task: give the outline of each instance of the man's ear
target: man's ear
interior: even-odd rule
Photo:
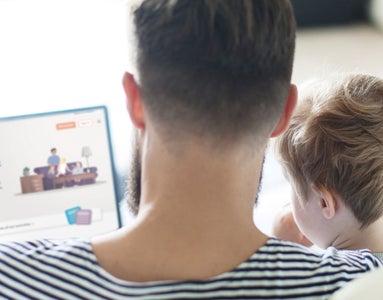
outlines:
[[[333,192],[328,189],[324,187],[320,187],[318,191],[320,199],[320,203],[322,214],[325,219],[332,219],[335,215],[339,207],[339,205],[338,201],[340,201],[340,200]]]
[[[126,72],[123,77],[123,87],[125,92],[126,98],[127,109],[131,120],[135,127],[139,129],[145,129],[145,119],[142,101],[138,85],[135,80],[133,74]]]
[[[296,85],[292,84],[291,83],[289,92],[285,105],[284,110],[272,132],[270,136],[271,137],[276,137],[282,133],[287,129],[288,125],[297,103],[298,93],[298,91]]]

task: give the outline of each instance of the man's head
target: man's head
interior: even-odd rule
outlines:
[[[124,87],[128,96],[139,94],[145,117],[148,117],[164,141],[172,141],[187,137],[201,137],[213,143],[217,142],[234,144],[243,140],[252,144],[264,145],[276,126],[286,107],[286,100],[291,94],[291,78],[295,44],[295,22],[290,0],[145,0],[134,10],[134,24],[137,41],[137,50],[136,75],[124,78]],[[132,166],[140,166],[135,161]]]
[[[134,17],[135,30],[138,43],[137,65],[140,91],[145,108],[161,130],[173,137],[179,133],[230,139],[246,136],[262,136],[266,138],[282,111],[289,91],[295,44],[295,24],[290,0],[146,0],[135,10]]]
[[[55,148],[51,148],[50,152],[51,152],[52,155],[55,155],[57,153],[57,149]]]
[[[358,74],[345,74],[330,77],[326,80],[318,80],[305,85],[300,92],[300,101],[289,127],[277,142],[277,150],[282,164],[289,180],[292,184],[299,202],[304,203],[325,191],[342,200],[345,206],[350,209],[362,228],[367,226],[375,221],[383,215],[383,81],[373,76]],[[322,194],[324,200],[328,196]]]

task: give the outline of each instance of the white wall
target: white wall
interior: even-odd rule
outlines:
[[[0,0],[0,117],[98,105],[105,105],[109,107],[118,169],[124,169],[126,162],[126,151],[129,139],[116,138],[125,135],[129,136],[129,123],[127,118],[121,81],[126,65],[126,26],[125,1],[119,0]]]

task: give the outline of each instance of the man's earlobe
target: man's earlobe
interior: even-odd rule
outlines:
[[[270,136],[271,137],[276,137],[284,132],[287,128],[289,124],[290,120],[292,116],[297,103],[298,93],[298,91],[296,85],[292,84],[291,83],[289,92],[285,105],[284,110],[272,132]]]
[[[139,87],[135,80],[133,74],[126,72],[123,77],[123,87],[125,92],[127,109],[131,120],[134,126],[139,129],[145,129],[145,118],[142,100],[140,93]]]

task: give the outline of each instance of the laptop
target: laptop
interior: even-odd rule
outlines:
[[[111,146],[107,110],[104,106],[77,109],[11,117],[0,118],[0,203],[0,241],[10,241],[41,238],[86,238],[111,231],[120,227],[120,217],[118,207],[116,183]]]

